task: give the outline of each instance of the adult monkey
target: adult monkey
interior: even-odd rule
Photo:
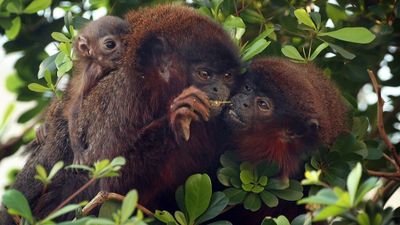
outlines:
[[[165,5],[129,13],[126,18],[134,29],[126,37],[128,48],[122,56],[122,66],[98,82],[82,101],[81,109],[77,119],[78,135],[87,146],[82,158],[78,159],[73,156],[69,146],[65,119],[59,117],[65,107],[62,103],[55,115],[57,123],[50,126],[46,142],[34,159],[30,159],[31,164],[26,166],[19,177],[29,178],[34,172],[34,165],[42,163],[48,168],[58,160],[62,159],[68,164],[72,161],[89,164],[104,158],[112,158],[121,155],[127,158],[127,165],[122,169],[120,178],[103,179],[73,201],[92,198],[99,190],[113,191],[123,194],[133,188],[138,188],[143,205],[157,206],[156,198],[158,194],[165,191],[174,190],[192,173],[205,171],[218,153],[216,146],[218,139],[217,121],[213,115],[220,113],[220,107],[210,109],[209,99],[222,101],[227,99],[238,73],[240,64],[236,47],[221,27],[207,18],[186,7]],[[29,200],[39,218],[48,214],[66,196],[70,195],[86,179],[81,173],[64,171],[57,176],[45,195],[39,196],[40,188],[32,189],[41,185],[31,178],[27,182],[17,181],[15,188],[31,193]],[[48,159],[45,154],[55,154],[54,158]],[[61,135],[57,129],[63,129]]]
[[[241,87],[236,91],[231,99],[232,103],[224,113],[224,118],[230,128],[232,135],[229,141],[230,149],[236,152],[240,160],[256,163],[261,159],[267,159],[277,164],[281,171],[282,176],[288,176],[301,178],[303,174],[299,174],[301,161],[307,152],[321,145],[330,145],[340,133],[347,132],[347,109],[339,94],[333,85],[321,70],[310,64],[296,64],[286,59],[274,58],[263,58],[252,61],[249,70],[244,76],[244,80]],[[224,216],[235,224],[258,225],[266,215],[271,216],[285,215],[292,219],[304,210],[293,202],[280,201],[280,205],[275,208],[264,207],[254,213],[247,211],[238,206]]]

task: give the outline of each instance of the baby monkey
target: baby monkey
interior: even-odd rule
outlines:
[[[117,68],[123,52],[124,46],[122,39],[123,35],[128,33],[130,28],[129,23],[120,18],[113,16],[106,16],[94,21],[88,23],[81,31],[74,43],[74,50],[77,56],[75,63],[76,68],[74,76],[67,92],[67,104],[64,113],[68,121],[69,135],[72,149],[75,155],[75,159],[79,159],[78,155],[85,149],[84,145],[80,139],[77,120],[81,107],[84,98],[97,83],[104,77]]]

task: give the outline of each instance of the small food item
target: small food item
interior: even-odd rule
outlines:
[[[223,105],[224,104],[231,104],[231,101],[224,101],[214,100],[210,100],[210,102],[211,106],[215,107],[219,107]]]

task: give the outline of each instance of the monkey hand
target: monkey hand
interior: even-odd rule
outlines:
[[[192,121],[199,121],[201,120],[208,121],[210,117],[210,104],[209,99],[206,93],[193,86],[183,90],[179,96],[174,99],[170,107],[169,119],[170,125],[174,133],[177,140],[179,140],[182,138],[186,141],[188,141],[190,137],[190,125]]]

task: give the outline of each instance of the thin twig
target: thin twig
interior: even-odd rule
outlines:
[[[400,182],[400,175],[399,173],[383,172],[371,170],[367,170],[368,174],[372,176],[383,177],[393,180],[399,180]]]
[[[399,166],[400,168],[400,158],[394,146],[391,142],[384,128],[383,119],[383,107],[384,103],[382,98],[381,95],[381,88],[374,73],[370,70],[369,69],[367,70],[373,86],[378,98],[377,109],[377,127],[381,138],[382,138],[389,149],[397,165],[396,170],[400,173]]]
[[[13,215],[11,216],[15,223],[15,224],[19,225],[23,224],[21,223],[22,221],[20,217],[16,215]]]
[[[387,194],[387,192],[391,191],[393,188],[397,183],[397,181],[393,180],[386,180],[386,183],[380,188],[379,189],[374,196],[372,200],[374,203],[378,202],[379,199]]]
[[[49,215],[52,214],[66,205],[78,195],[91,185],[96,181],[96,178],[93,178],[90,180],[74,193],[65,200],[52,211]]]
[[[112,193],[101,191],[84,207],[82,211],[82,215],[86,216],[87,215],[95,208],[102,204],[106,201],[109,200],[111,200],[124,201],[122,200],[126,197],[125,196],[114,193]],[[148,216],[153,217],[154,217],[154,213],[142,205],[138,203],[136,207]]]

